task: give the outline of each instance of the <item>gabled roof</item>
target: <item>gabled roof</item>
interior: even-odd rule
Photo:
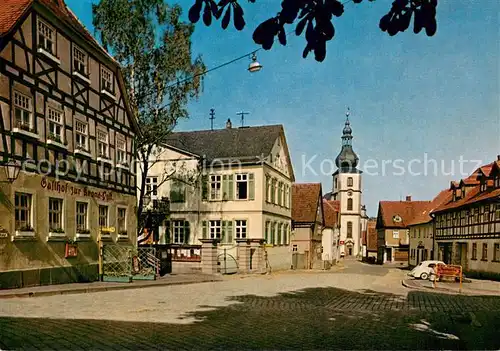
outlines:
[[[27,13],[35,4],[39,4],[47,9],[54,14],[54,16],[67,25],[78,34],[99,52],[109,59],[117,69],[117,79],[123,93],[126,108],[131,118],[131,122],[137,133],[140,133],[138,123],[131,109],[119,63],[105,50],[85,27],[65,3],[64,0],[1,0],[0,9],[0,45],[2,41],[2,38],[8,35],[15,29],[25,13]]]
[[[316,222],[316,216],[319,206],[322,206],[321,193],[321,183],[294,183],[292,187],[292,220],[296,223],[312,223]]]
[[[276,140],[284,132],[283,125],[271,125],[267,126],[263,126],[236,128],[228,128],[216,130],[191,131],[187,132],[175,132],[170,135],[166,141],[167,147],[171,146],[199,156],[203,156],[210,161],[220,159],[236,159],[248,161],[263,161],[263,157],[269,156]]]
[[[323,204],[325,227],[330,228],[335,228],[338,222],[338,214],[340,207],[340,201],[328,200],[323,199]]]
[[[421,212],[430,204],[430,201],[379,201],[379,210],[377,222],[377,228],[407,228],[409,224],[413,219],[416,213]],[[397,221],[398,217],[402,220]]]
[[[408,225],[424,224],[432,221],[432,217],[430,215],[432,211],[440,206],[444,203],[449,202],[452,198],[453,191],[449,189],[444,189],[426,206],[421,210],[423,211],[416,212],[413,218]]]

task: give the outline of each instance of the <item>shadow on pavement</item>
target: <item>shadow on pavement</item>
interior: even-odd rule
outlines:
[[[190,324],[144,323],[98,320],[0,318],[0,349],[54,349],[58,350],[93,349],[204,349],[378,349],[382,350],[447,349],[498,349],[500,345],[498,334],[500,327],[500,298],[496,297],[442,295],[423,292],[410,292],[407,298],[387,293],[383,294],[368,290],[355,292],[332,288],[313,288],[267,297],[251,295],[236,296],[229,299],[239,303],[190,313],[183,318],[194,318],[198,321]],[[79,308],[76,300],[74,308]]]

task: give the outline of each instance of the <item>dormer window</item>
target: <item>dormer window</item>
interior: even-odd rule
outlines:
[[[498,176],[496,176],[494,182],[496,188],[500,188],[500,175]]]
[[[480,189],[481,193],[482,191],[486,191],[487,187],[487,185],[486,181],[482,180],[481,179]]]
[[[55,30],[44,22],[39,20],[38,23],[38,47],[44,50],[52,55],[55,55]]]
[[[402,222],[402,218],[398,215],[394,215],[396,216],[393,216],[393,222],[398,223]]]

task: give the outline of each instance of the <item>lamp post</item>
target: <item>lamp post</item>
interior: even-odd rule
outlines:
[[[1,181],[1,183],[12,183],[17,179],[21,169],[21,163],[18,161],[14,160],[10,160],[9,162],[3,164],[4,170],[6,175],[7,181]]]

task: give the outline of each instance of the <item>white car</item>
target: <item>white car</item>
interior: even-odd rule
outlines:
[[[445,265],[446,265],[444,262],[435,260],[430,260],[428,261],[423,261],[412,270],[412,271],[408,273],[408,275],[415,278],[419,278],[425,280],[427,280],[438,264]]]

